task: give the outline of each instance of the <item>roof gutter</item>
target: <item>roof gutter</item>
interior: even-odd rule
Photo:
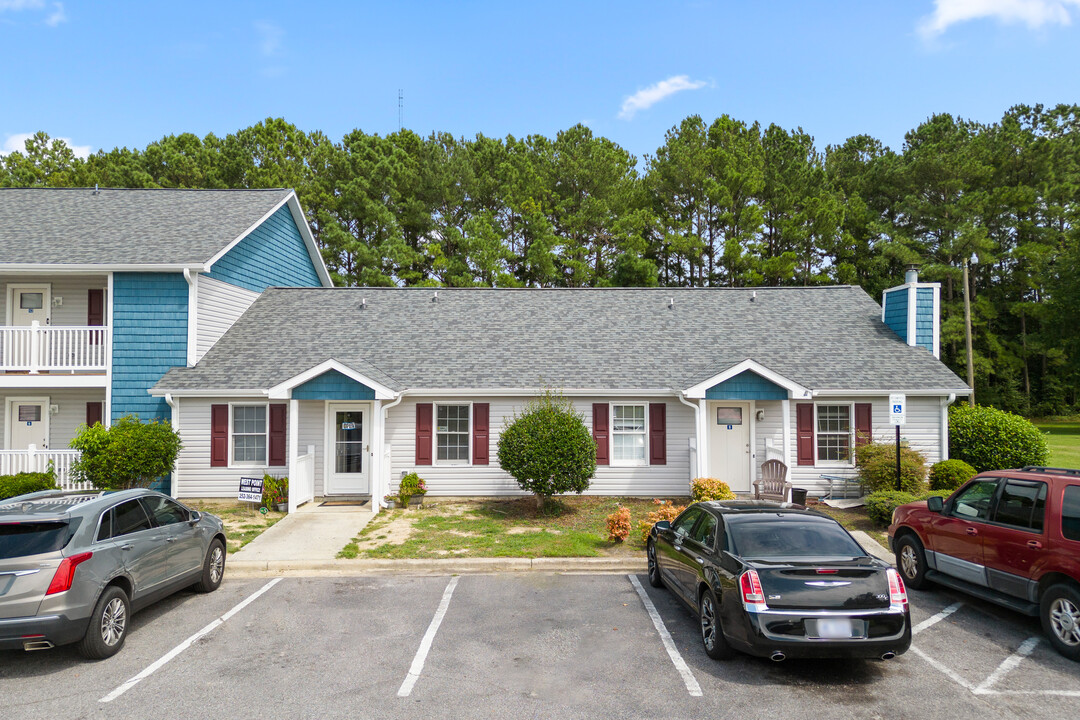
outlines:
[[[96,264],[92,263],[0,263],[0,271],[7,273],[73,273],[88,274],[114,272],[208,272],[208,265],[204,263],[173,263],[169,264],[147,263],[133,263],[129,264],[119,263]]]

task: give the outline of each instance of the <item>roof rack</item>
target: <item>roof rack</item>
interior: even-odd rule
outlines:
[[[1024,472],[1031,472],[1055,474],[1059,474],[1076,477],[1080,477],[1080,470],[1076,469],[1061,468],[1041,466],[1024,466],[1021,470]]]
[[[31,501],[81,495],[99,497],[105,494],[105,491],[94,489],[89,490],[44,490],[0,500],[0,505],[7,504],[16,504]]]

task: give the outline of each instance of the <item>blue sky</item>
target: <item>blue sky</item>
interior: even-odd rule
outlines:
[[[182,132],[228,134],[270,116],[281,116],[305,130],[320,129],[336,140],[354,128],[383,135],[398,128],[398,88],[404,90],[405,126],[423,135],[438,130],[461,136],[550,135],[581,121],[641,157],[662,145],[665,132],[691,113],[710,119],[725,113],[742,120],[805,128],[821,147],[866,132],[899,150],[904,133],[938,111],[992,123],[1014,104],[1080,103],[1080,0],[909,0],[894,2],[509,2],[188,2],[182,3],[31,0],[0,0],[0,41],[7,69],[0,77],[0,152],[20,147],[23,134],[43,130],[84,151],[117,146],[141,147],[164,135]]]

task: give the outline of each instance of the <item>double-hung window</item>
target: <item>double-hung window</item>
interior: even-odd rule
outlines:
[[[436,425],[435,432],[436,436],[437,460],[452,463],[468,463],[470,456],[470,404],[460,405],[436,405]]]
[[[620,465],[646,465],[646,406],[640,405],[612,405],[612,463]]]
[[[850,465],[852,460],[853,420],[853,406],[849,404],[818,404],[816,408],[816,438],[817,462],[821,464],[837,464]]]
[[[232,410],[232,461],[234,465],[247,465],[252,466],[265,465],[267,461],[267,405],[233,405]]]

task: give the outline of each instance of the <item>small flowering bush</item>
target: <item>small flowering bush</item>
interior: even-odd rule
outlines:
[[[404,476],[399,484],[398,495],[398,500],[403,507],[407,508],[412,496],[417,495],[423,496],[427,491],[426,483],[416,472],[411,472]]]
[[[673,521],[687,506],[676,506],[670,501],[662,501],[655,498],[653,501],[657,508],[656,510],[648,513],[645,521],[639,522],[639,529],[641,533],[642,544],[647,543],[649,533],[655,523],[661,520]]]
[[[693,501],[700,502],[714,500],[731,500],[736,498],[735,494],[727,483],[714,478],[695,478],[691,484],[691,494]]]
[[[623,542],[628,538],[631,530],[631,517],[629,508],[625,507],[620,507],[617,511],[607,516],[608,540],[614,542]]]

